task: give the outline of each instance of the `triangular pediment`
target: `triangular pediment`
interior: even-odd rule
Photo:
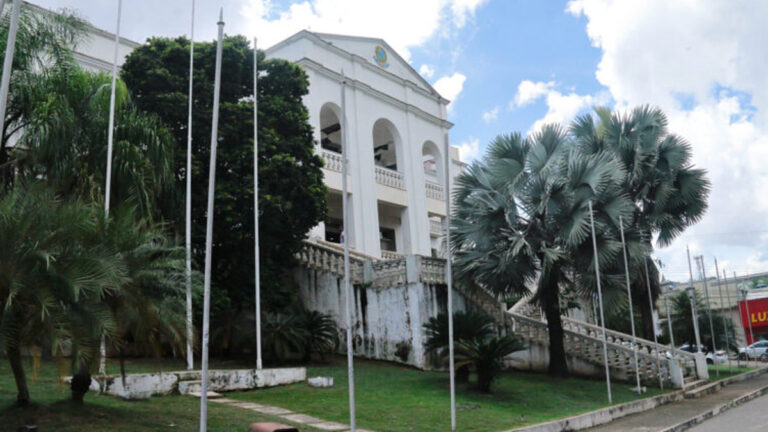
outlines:
[[[316,36],[329,43],[347,52],[363,58],[372,65],[384,71],[391,73],[400,78],[411,82],[417,86],[431,93],[437,94],[433,87],[390,46],[383,39],[312,32]]]

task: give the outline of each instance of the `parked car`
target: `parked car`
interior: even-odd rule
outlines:
[[[702,347],[702,352],[705,353],[705,356],[707,364],[717,364],[717,365],[726,363],[728,359],[728,353],[724,350],[719,350],[714,352],[707,346]],[[698,351],[696,345],[684,344],[677,348],[677,350],[686,352],[695,353]],[[671,353],[667,352],[667,358],[671,358]]]
[[[758,359],[764,362],[768,361],[768,341],[758,341],[744,348],[739,348],[739,357],[741,360],[754,359]]]

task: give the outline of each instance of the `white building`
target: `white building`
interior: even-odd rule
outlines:
[[[437,253],[442,219],[445,215],[444,189],[446,136],[452,125],[446,118],[448,102],[382,39],[325,34],[302,31],[266,50],[267,58],[282,58],[302,66],[310,78],[309,93],[304,99],[315,132],[317,151],[325,160],[325,182],[330,190],[328,198],[329,219],[312,230],[310,237],[339,243],[342,226],[342,202],[340,108],[342,70],[347,78],[346,109],[349,170],[348,174],[350,219],[344,233],[347,240],[357,251],[376,257],[410,254],[430,255]],[[457,148],[451,147],[451,173],[454,177],[461,169]]]

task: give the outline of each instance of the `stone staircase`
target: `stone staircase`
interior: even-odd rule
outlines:
[[[445,284],[445,263],[443,259],[412,255],[390,260],[383,260],[356,252],[350,252],[350,271],[352,284],[368,284],[382,288],[417,282],[428,284]],[[482,311],[495,319],[506,329],[512,332],[530,344],[549,346],[548,327],[540,309],[530,302],[531,296],[525,297],[508,310],[494,297],[484,290],[470,288],[456,282],[454,289],[463,295],[471,307]],[[698,377],[696,356],[691,353],[676,351],[674,362],[666,357],[671,347],[642,339],[636,338],[637,357],[641,381],[648,385],[658,385],[660,380],[666,383],[672,382],[677,387],[687,387],[708,379],[705,363],[702,371],[700,360]],[[602,328],[586,322],[563,316],[564,342],[566,354],[602,368],[604,363]],[[344,276],[343,251],[340,245],[325,242],[305,241],[305,248],[296,256],[301,263],[311,269],[327,272],[339,278]],[[635,355],[631,335],[606,329],[608,363],[613,372],[633,379],[635,372]]]

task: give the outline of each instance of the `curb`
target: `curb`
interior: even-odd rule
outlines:
[[[678,390],[673,392],[624,403],[577,415],[547,422],[504,431],[505,432],[549,432],[576,431],[594,427],[606,424],[632,414],[640,413],[670,403],[684,400],[684,390]]]
[[[692,418],[686,421],[659,431],[660,432],[678,432],[686,430],[707,420],[725,412],[732,408],[734,408],[768,393],[768,384],[750,393],[739,397]]]
[[[640,413],[671,403],[715,393],[731,383],[743,381],[768,372],[768,367],[764,367],[746,372],[691,390],[678,390],[673,392],[608,407],[586,413],[551,421],[504,431],[505,432],[549,432],[576,431],[604,425],[629,415]],[[686,429],[731,408],[768,393],[768,385],[752,393],[745,395],[684,422],[659,432],[678,432]],[[683,427],[684,423],[689,425]],[[681,429],[674,429],[681,426]]]

